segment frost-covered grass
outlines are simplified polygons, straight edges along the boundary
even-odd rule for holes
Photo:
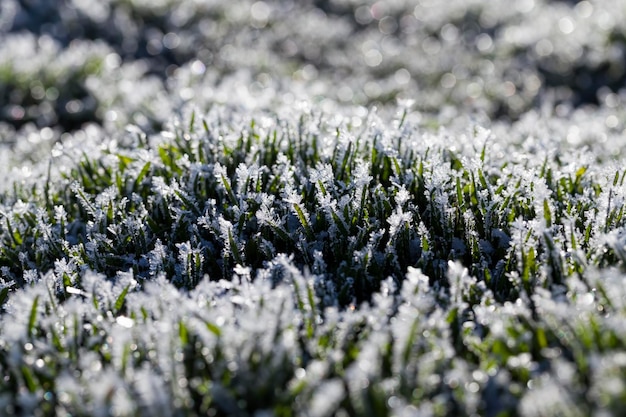
[[[264,416],[599,416],[624,414],[626,393],[626,314],[625,121],[623,108],[624,7],[601,1],[448,1],[445,8],[432,1],[269,1],[1,0],[0,9],[0,415],[155,416],[245,415]]]
[[[159,134],[147,135],[133,128],[111,140],[96,130],[56,146],[45,179],[17,183],[2,195],[2,321],[1,330],[2,406],[6,413],[152,415],[270,412],[279,415],[383,414],[478,415],[558,415],[563,412],[587,414],[610,407],[621,411],[624,357],[624,170],[603,144],[592,140],[580,150],[561,136],[552,143],[528,141],[527,131],[549,132],[530,117],[504,131],[469,125],[464,131],[430,131],[415,125],[407,108],[387,122],[374,113],[362,118],[323,115],[305,107],[282,117],[216,107],[207,113],[190,110]]]
[[[507,0],[451,0],[443,7],[435,0],[306,0],[230,1],[100,0],[96,5],[86,0],[3,0],[0,5],[0,121],[19,126],[27,122],[74,131],[87,120],[122,129],[128,122],[158,131],[182,102],[192,99],[202,106],[218,102],[256,107],[274,106],[276,102],[305,98],[328,110],[332,102],[369,106],[394,103],[397,97],[415,99],[416,110],[439,113],[442,109],[464,113],[477,110],[491,117],[517,119],[525,112],[546,103],[602,103],[614,109],[624,101],[622,91],[626,76],[626,10],[621,3],[602,0],[569,1],[553,0],[522,0],[513,5]]]

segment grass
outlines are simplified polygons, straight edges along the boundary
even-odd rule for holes
[[[582,416],[610,406],[621,410],[615,392],[620,377],[609,363],[618,362],[625,343],[622,336],[623,218],[623,171],[610,159],[579,165],[584,158],[565,160],[555,152],[541,158],[495,158],[487,149],[502,146],[506,155],[516,155],[520,148],[477,126],[460,135],[422,131],[402,114],[387,123],[372,112],[356,130],[337,118],[305,112],[290,120],[232,113],[226,121],[216,109],[204,114],[194,111],[158,136],[130,130],[117,145],[82,142],[53,159],[48,180],[26,187],[17,186],[2,195],[1,262],[4,283],[0,365],[4,374],[1,402],[6,413],[50,415],[54,414],[153,415],[253,414],[263,410],[276,415],[390,415],[401,412],[437,415],[553,415],[578,409]]]
[[[563,2],[449,1],[443,9],[425,1],[366,2],[356,1],[279,2],[166,2],[155,8],[140,0],[102,0],[97,8],[86,2],[37,2],[28,8],[18,0],[3,0],[0,4],[0,210],[0,415],[37,416],[539,416],[623,415],[626,382],[625,199],[623,83],[621,8],[595,1]]]

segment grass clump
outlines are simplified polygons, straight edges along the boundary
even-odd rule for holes
[[[7,413],[48,415],[53,413],[135,415],[253,414],[263,410],[278,415],[379,415],[420,412],[432,415],[516,414],[531,415],[577,409],[586,414],[613,403],[605,381],[615,379],[613,363],[625,346],[620,331],[623,255],[622,170],[593,147],[572,158],[550,151],[542,158],[524,158],[525,142],[503,141],[493,132],[475,125],[454,134],[424,130],[402,112],[389,123],[372,112],[354,126],[354,117],[333,117],[304,111],[287,118],[215,108],[204,114],[191,109],[160,133],[147,135],[135,127],[111,140],[96,134],[57,146],[46,181],[20,181],[2,194],[1,259],[3,308],[0,359],[4,379],[0,404]],[[513,139],[528,127],[521,121],[509,134]],[[552,393],[547,403],[542,391]]]
[[[623,8],[601,1],[448,1],[444,8],[426,0],[293,2],[282,0],[226,2],[118,0],[0,1],[0,400],[0,415],[37,416],[370,416],[563,416],[624,414],[625,320],[624,120]]]

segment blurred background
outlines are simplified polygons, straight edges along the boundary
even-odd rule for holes
[[[626,0],[557,1],[553,0],[448,0],[392,0],[382,1],[346,0],[263,1],[139,0],[1,0],[0,5],[0,140],[10,141],[16,130],[31,129],[44,139],[94,123],[112,130],[132,123],[147,131],[156,131],[186,103],[191,101],[200,107],[220,103],[246,108],[278,108],[305,99],[327,112],[344,105],[370,107],[396,106],[399,102],[423,113],[476,113],[493,120],[514,121],[530,109],[549,108],[561,113],[585,106],[618,107],[625,98]],[[616,125],[621,122],[615,117],[606,123]]]

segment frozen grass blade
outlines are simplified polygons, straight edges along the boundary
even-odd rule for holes
[[[30,336],[34,336],[35,334],[35,327],[37,319],[38,308],[39,300],[39,296],[36,296],[33,301],[32,304],[30,311],[27,330],[27,334]]]

